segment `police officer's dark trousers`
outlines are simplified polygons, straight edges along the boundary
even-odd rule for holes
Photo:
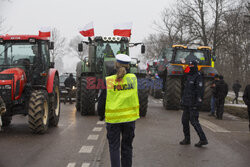
[[[134,135],[135,125],[135,121],[132,122],[124,123],[113,124],[107,123],[107,127],[106,125],[107,131],[107,136],[109,144],[110,157],[111,161],[111,167],[120,167],[120,164],[121,164],[122,167],[131,167],[132,165],[132,148],[133,150],[132,144],[135,134]],[[120,140],[121,141],[121,161],[121,163],[120,160]],[[120,136],[122,136],[122,140],[121,140],[120,139]]]
[[[184,136],[185,136],[185,139],[190,140],[190,129],[189,122],[191,123],[198,135],[201,141],[207,141],[207,139],[204,132],[203,131],[198,119],[199,117],[199,113],[196,108],[195,110],[193,107],[188,106],[184,106],[183,111],[182,120]]]
[[[247,109],[248,107],[248,111],[249,123],[249,131],[250,129],[250,105],[248,105]]]
[[[222,119],[224,111],[224,107],[225,99],[223,98],[219,98],[217,99],[216,100],[216,115],[218,119]]]

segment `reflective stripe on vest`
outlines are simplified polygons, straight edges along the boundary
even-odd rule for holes
[[[133,74],[126,74],[121,81],[116,81],[116,75],[111,75],[113,76],[106,77],[107,93],[106,103],[105,110],[105,121],[109,123],[118,123],[129,122],[137,120],[139,117],[139,103],[137,85],[137,80],[135,75]]]

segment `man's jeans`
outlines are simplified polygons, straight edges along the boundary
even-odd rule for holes
[[[215,97],[213,96],[211,96],[211,105],[210,103],[211,107],[211,112],[210,110],[211,114],[215,114]]]

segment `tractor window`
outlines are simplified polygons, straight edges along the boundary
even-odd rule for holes
[[[24,43],[19,42],[15,43],[7,43],[3,45],[1,45],[0,50],[1,54],[0,59],[0,65],[15,65],[28,66],[31,64],[33,64],[34,57],[37,55],[38,51],[38,45],[36,44]],[[2,53],[3,52],[4,52],[6,53]]]
[[[209,58],[205,52],[197,50],[177,50],[176,53],[175,62],[178,63],[187,64],[189,62],[194,60],[198,61],[200,65],[209,65],[210,60],[209,59]]]
[[[43,42],[41,44],[41,49],[42,59],[45,63],[47,68],[48,67],[49,67],[50,58],[49,55],[49,51],[47,43]]]
[[[100,42],[102,43],[98,43],[96,51],[97,57],[97,58],[110,57],[114,57],[118,54],[123,53],[123,54],[127,54],[127,52],[126,45],[123,43],[112,43],[102,42],[104,43]]]

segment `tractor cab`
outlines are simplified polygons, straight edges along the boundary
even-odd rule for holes
[[[33,35],[18,35],[13,36],[8,35],[4,36],[0,36],[0,73],[5,74],[10,72],[7,71],[11,71],[15,73],[19,73],[28,80],[26,81],[34,84],[38,84],[42,83],[45,84],[46,78],[46,73],[53,64],[50,64],[49,49],[52,49],[52,43],[48,41],[48,38],[41,37]],[[19,76],[14,76],[17,77]]]

